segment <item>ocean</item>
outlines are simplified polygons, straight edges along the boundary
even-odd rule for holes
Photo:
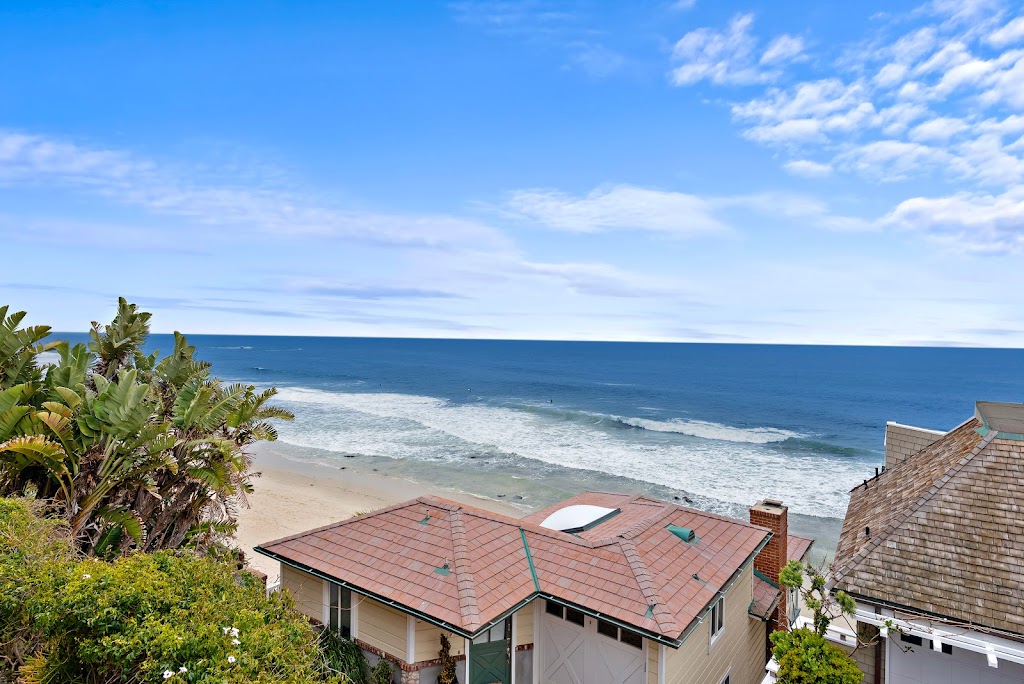
[[[874,473],[884,460],[884,428],[887,420],[945,430],[972,416],[974,400],[1024,401],[1024,350],[693,344],[558,342],[228,336],[195,336],[189,338],[219,378],[279,388],[278,402],[296,413],[295,422],[279,424],[280,440],[272,449],[287,458],[360,471],[388,473],[505,500],[528,511],[585,489],[640,492],[719,513],[746,518],[746,507],[767,496],[789,504],[792,530],[817,537],[821,553],[833,549],[851,488]],[[152,335],[149,348],[172,349],[170,335]],[[79,341],[82,335],[54,335]]]

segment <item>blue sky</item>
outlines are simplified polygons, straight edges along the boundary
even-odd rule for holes
[[[479,2],[21,2],[0,4],[0,229],[10,260],[0,283],[0,299],[61,330],[110,317],[116,296],[123,295],[153,310],[158,331],[227,333],[872,344],[1024,346],[1024,7],[1008,0],[831,3],[686,0],[483,0]]]

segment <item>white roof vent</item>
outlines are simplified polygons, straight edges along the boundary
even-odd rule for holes
[[[578,532],[591,528],[618,513],[620,509],[614,509],[591,505],[571,505],[556,511],[550,515],[541,523],[541,527],[566,532]]]

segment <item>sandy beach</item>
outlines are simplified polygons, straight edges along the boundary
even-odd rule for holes
[[[388,474],[368,474],[287,460],[267,449],[258,449],[255,455],[254,471],[262,474],[254,482],[255,491],[249,498],[249,508],[241,509],[236,540],[239,547],[244,551],[251,566],[267,574],[269,583],[276,582],[279,576],[278,563],[251,550],[256,545],[342,520],[361,512],[367,512],[419,496],[432,495],[517,517],[524,514],[523,510],[501,502],[445,488],[415,482]]]

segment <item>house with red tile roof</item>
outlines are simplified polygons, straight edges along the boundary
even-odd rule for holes
[[[442,634],[449,640],[461,684],[524,683],[589,684],[755,684],[763,676],[768,631],[788,625],[787,597],[778,590],[779,568],[796,552],[803,556],[812,540],[789,535],[786,506],[767,499],[751,509],[751,523],[640,496],[590,491],[519,519],[432,497],[423,497],[259,546],[256,551],[281,562],[281,587],[293,594],[302,612],[357,643],[372,658],[385,658],[394,665],[396,683],[433,682],[437,679]]]

